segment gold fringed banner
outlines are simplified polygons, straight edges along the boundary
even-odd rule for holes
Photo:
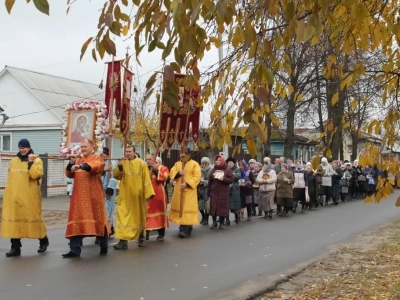
[[[200,111],[198,107],[198,101],[199,91],[186,86],[184,83],[186,75],[180,74],[175,74],[174,79],[179,87],[178,101],[179,105],[179,109],[174,108],[169,106],[164,100],[162,101],[160,117],[159,138],[159,146],[165,146],[165,149],[171,149],[175,143],[182,145],[186,145],[188,140],[191,138],[196,144],[199,136],[199,131]]]

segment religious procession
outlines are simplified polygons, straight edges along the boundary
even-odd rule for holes
[[[138,247],[145,247],[152,230],[158,233],[156,241],[163,242],[170,222],[180,225],[177,233],[181,239],[190,237],[196,225],[210,225],[211,230],[228,228],[231,224],[230,214],[237,226],[242,220],[252,221],[252,215],[272,220],[273,216],[286,217],[291,213],[296,213],[300,203],[300,213],[326,205],[332,200],[333,205],[360,197],[364,197],[373,192],[381,174],[377,169],[369,166],[363,169],[356,162],[329,161],[324,157],[315,171],[310,162],[294,161],[282,157],[273,163],[268,156],[261,162],[230,157],[219,154],[214,157],[203,157],[199,162],[192,158],[193,149],[189,149],[189,140],[193,146],[198,142],[200,113],[197,103],[200,89],[194,89],[186,85],[184,74],[174,74],[173,81],[180,87],[176,105],[172,106],[165,101],[161,102],[158,141],[158,147],[142,159],[136,152],[135,146],[127,141],[133,74],[122,62],[113,60],[108,66],[105,101],[78,101],[67,105],[60,148],[60,157],[66,160],[65,176],[74,182],[70,193],[69,214],[65,234],[69,250],[61,257],[66,258],[80,257],[84,238],[93,237],[100,248],[99,255],[107,255],[111,236],[119,241],[113,246],[113,250],[128,250],[129,241],[138,241]],[[39,239],[38,253],[44,253],[50,245],[42,215],[41,183],[44,172],[42,159],[34,154],[34,147],[26,137],[18,142],[19,151],[10,163],[3,201],[1,236],[10,239],[11,248],[5,255],[11,257],[21,256],[22,238]],[[119,130],[124,138],[123,156],[116,159],[111,157],[114,118],[120,122]],[[178,146],[180,150],[179,158],[170,170],[162,162],[160,154]],[[172,200],[168,196],[168,190],[172,190]],[[124,70],[123,82],[119,79]],[[107,134],[109,144],[104,143]]]

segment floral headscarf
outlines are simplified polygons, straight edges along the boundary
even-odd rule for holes
[[[241,179],[246,179],[246,172],[250,170],[250,168],[246,161],[243,158],[241,161],[244,167],[243,171],[242,169],[241,172]]]

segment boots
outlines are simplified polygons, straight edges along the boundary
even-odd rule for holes
[[[209,228],[212,230],[217,228],[218,226],[217,222],[216,217],[212,216],[213,222],[212,226]]]
[[[208,225],[209,224],[208,219],[209,221],[209,215],[210,214],[206,213],[205,212],[204,219],[201,223],[203,225]]]
[[[252,203],[251,212],[251,216],[256,216],[256,212],[255,205],[256,204]]]
[[[225,218],[224,217],[220,217],[220,224],[218,229],[224,229],[224,220]]]
[[[238,224],[239,224],[240,220],[240,217],[239,212],[237,212],[233,215],[235,215],[235,223]]]
[[[201,219],[200,224],[204,224],[203,223],[205,219],[205,214],[204,210],[199,210],[201,214],[202,218]]]
[[[6,257],[11,257],[20,256],[21,254],[21,252],[20,247],[16,247],[12,246],[10,251],[6,253]]]

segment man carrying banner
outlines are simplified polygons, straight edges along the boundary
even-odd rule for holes
[[[185,238],[191,235],[193,225],[198,225],[199,223],[198,207],[197,188],[201,179],[201,170],[199,164],[190,158],[188,149],[182,147],[180,155],[180,161],[176,162],[170,173],[170,177],[173,182],[174,190],[171,204],[170,221],[179,224],[179,237]]]
[[[118,160],[118,164],[113,170],[114,179],[120,180],[118,201],[115,233],[115,237],[120,239],[119,243],[113,246],[115,250],[126,250],[128,247],[128,240],[139,240],[139,247],[145,247],[146,216],[147,212],[146,202],[154,197],[155,194],[151,182],[147,164],[142,160],[135,157],[135,147],[129,144],[125,149],[125,157]]]
[[[146,234],[146,240],[149,240],[150,231],[154,230],[158,230],[158,234],[157,241],[164,241],[165,229],[168,228],[167,206],[166,195],[164,187],[164,182],[168,179],[169,173],[168,168],[157,162],[154,154],[146,154],[146,161],[148,166],[152,184],[155,194],[153,198],[147,202]]]

